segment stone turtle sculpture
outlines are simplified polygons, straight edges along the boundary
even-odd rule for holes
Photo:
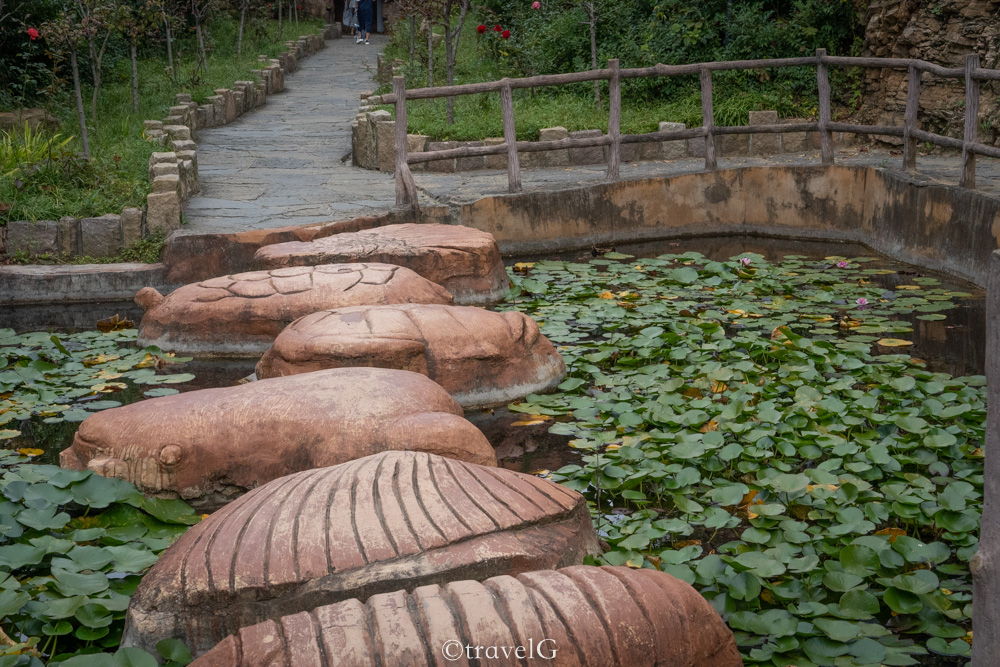
[[[61,452],[60,463],[65,468],[88,468],[104,476],[122,478],[134,483],[144,494],[165,497],[179,497],[200,508],[212,509],[262,484],[297,471],[339,464],[386,450],[413,450],[429,452],[486,465],[496,465],[495,453],[484,435],[463,417],[463,409],[441,387],[421,374],[389,369],[349,368],[264,380],[232,387],[200,390],[151,399],[94,414],[82,422],[71,447]]]
[[[469,307],[406,304],[399,305],[345,308],[313,313],[295,321],[282,332],[256,366],[257,378],[282,376],[335,367],[366,366],[403,369],[422,373],[441,385],[466,409],[506,404],[529,394],[552,390],[566,376],[565,364],[551,342],[541,335],[537,324],[530,317],[515,311],[500,313]]]
[[[740,667],[743,663],[732,634],[709,603],[689,585],[661,571],[620,567],[574,566],[555,571],[539,571],[478,581],[460,581],[371,596],[365,604],[354,599],[242,628],[192,663],[192,667],[326,667],[367,667],[371,665],[507,665],[540,664],[593,667]]]
[[[404,266],[424,277],[447,288],[454,295],[456,305],[484,305],[502,300],[510,284],[496,242],[492,235],[469,227],[431,223],[421,224],[408,223],[384,226],[362,231],[336,234],[307,242],[289,242],[265,246],[256,251],[255,262],[261,267],[271,269],[280,267],[363,261],[382,262]]]
[[[164,637],[180,638],[198,655],[245,626],[353,598],[364,600],[372,595],[461,579],[476,579],[579,564],[587,553],[597,550],[597,540],[583,496],[564,487],[532,476],[416,452],[386,452],[330,468],[305,471],[273,481],[234,501],[185,533],[146,574],[131,600],[122,644],[151,649]]]
[[[146,312],[139,325],[138,340],[140,346],[155,345],[166,351],[217,356],[257,356],[264,352],[284,327],[297,318],[320,310],[348,306],[399,303],[423,303],[450,304],[453,298],[444,288],[403,267],[374,263],[353,263],[289,268],[243,273],[214,278],[181,287],[165,297],[152,288],[145,288],[136,295],[136,301]]]

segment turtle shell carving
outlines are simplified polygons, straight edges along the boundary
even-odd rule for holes
[[[328,368],[362,366],[404,369],[422,373],[441,385],[466,409],[505,404],[527,395],[554,389],[565,376],[565,365],[552,343],[540,333],[538,326],[530,317],[515,311],[499,313],[471,307],[418,304],[344,308],[310,314],[293,322],[279,336],[257,365],[257,378],[283,376]]]
[[[583,496],[565,487],[528,475],[417,452],[386,452],[333,467],[306,471],[274,480],[228,505],[185,533],[146,574],[131,600],[123,644],[152,649],[163,637],[176,637],[200,654],[242,627],[353,598],[364,600],[371,595],[460,579],[477,579],[581,563],[586,553],[597,550],[597,540]]]
[[[193,663],[191,667],[248,667],[265,664],[274,667],[367,667],[371,665],[504,665],[543,664],[588,667],[740,667],[743,663],[734,638],[716,611],[691,586],[661,571],[620,567],[574,566],[555,571],[539,571],[478,581],[457,581],[372,596],[364,603],[354,599],[242,628]]]
[[[138,339],[140,345],[156,345],[165,351],[222,356],[258,356],[265,351],[285,326],[297,318],[319,310],[358,305],[405,303],[451,304],[453,298],[444,288],[403,267],[374,263],[355,263],[293,267],[228,275],[186,285],[163,297],[152,288],[145,288],[136,295],[136,302],[146,310],[139,326]]]
[[[379,227],[361,231],[340,233],[306,242],[295,241],[265,246],[258,250],[254,259],[258,266],[269,269],[283,267],[359,261],[382,262],[404,266],[449,290],[459,305],[484,305],[502,300],[510,283],[493,235],[469,227],[431,223],[406,223]]]

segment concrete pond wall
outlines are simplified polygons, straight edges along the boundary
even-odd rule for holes
[[[353,220],[233,234],[173,237],[164,255],[172,284],[253,269],[252,256],[260,246],[293,240],[312,240],[337,233],[406,222],[440,222],[464,225],[494,234],[503,255],[516,256],[646,240],[733,234],[857,242],[891,258],[984,285],[990,252],[1000,247],[1000,199],[975,191],[926,181],[918,176],[874,166],[812,166],[745,167],[635,180],[601,183],[568,189],[487,196],[468,203],[422,208],[418,213],[405,208]]]
[[[285,228],[221,234],[197,235],[176,233],[168,240],[162,263],[122,284],[120,273],[111,292],[105,273],[120,272],[119,265],[64,267],[57,273],[42,267],[0,266],[0,305],[97,301],[126,298],[143,286],[163,288],[256,268],[252,257],[261,246],[290,241],[307,241],[336,234],[408,222],[434,222],[464,225],[494,234],[504,255],[515,256],[647,240],[737,234],[861,243],[891,258],[985,286],[990,254],[1000,246],[1000,198],[957,187],[930,182],[920,176],[872,166],[814,166],[746,167],[598,184],[568,189],[487,196],[471,202],[412,210],[402,207],[377,215]]]

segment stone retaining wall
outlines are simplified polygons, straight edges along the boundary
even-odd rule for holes
[[[238,81],[229,89],[219,89],[201,105],[194,102],[189,94],[177,94],[166,118],[161,121],[144,120],[143,137],[165,149],[150,156],[148,175],[151,187],[145,208],[124,208],[121,213],[81,219],[65,217],[57,221],[12,221],[0,229],[0,252],[12,255],[20,252],[32,255],[83,256],[101,257],[112,256],[144,237],[160,232],[166,235],[180,227],[182,202],[200,192],[196,139],[198,130],[229,124],[248,112],[265,104],[268,95],[283,92],[285,74],[295,71],[300,60],[325,47],[325,39],[340,38],[340,25],[328,25],[318,33],[300,36],[297,40],[286,42],[287,50],[274,59],[258,56],[262,68],[252,71],[255,81]]]
[[[390,113],[366,104],[370,93],[361,93],[362,104],[352,126],[352,157],[354,166],[393,173],[395,164],[394,121]],[[781,134],[722,135],[717,137],[717,155],[722,157],[761,156],[818,151],[821,145],[818,132],[790,132]],[[704,140],[700,138],[621,145],[620,159],[622,163],[704,157]],[[518,153],[521,169],[577,166],[608,163],[608,147],[595,147]],[[451,159],[410,165],[412,172],[426,171],[448,173],[476,170],[507,170],[507,155],[494,155]],[[489,138],[479,141],[433,141],[426,135],[408,134],[408,152],[438,151],[470,146],[498,145],[504,143],[503,138]],[[602,136],[602,130],[568,131],[564,126],[540,129],[539,141]],[[749,126],[782,123],[802,123],[807,119],[778,119],[776,111],[750,111]],[[658,132],[670,132],[686,129],[684,123],[660,122]],[[852,137],[843,133],[833,133],[834,146],[849,142]]]

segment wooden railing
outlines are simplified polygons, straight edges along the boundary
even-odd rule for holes
[[[961,187],[975,188],[975,155],[1000,158],[1000,149],[978,142],[979,81],[1000,81],[1000,70],[980,68],[979,55],[967,55],[962,68],[947,68],[917,59],[846,57],[828,56],[823,48],[812,57],[717,62],[682,65],[659,65],[643,68],[620,69],[617,59],[610,60],[606,69],[477,83],[406,90],[403,77],[393,77],[393,93],[370,98],[373,104],[395,104],[395,167],[397,204],[417,205],[416,188],[408,165],[446,159],[507,154],[509,192],[520,192],[521,182],[518,152],[526,152],[608,146],[607,179],[619,179],[620,148],[622,144],[668,141],[704,137],[705,169],[717,169],[715,137],[728,134],[819,132],[822,164],[834,164],[831,132],[844,132],[903,137],[903,168],[915,170],[918,141],[962,150]],[[745,126],[715,126],[712,93],[712,71],[816,66],[820,118],[815,122]],[[512,91],[516,89],[584,82],[608,79],[610,104],[608,131],[604,136],[534,142],[516,141]],[[496,145],[407,153],[406,101],[440,97],[500,92],[504,142]],[[702,104],[702,126],[676,131],[621,135],[620,130],[621,106],[621,79],[629,78],[690,75],[699,73]],[[835,122],[831,120],[831,92],[828,75],[829,66],[908,69],[908,87],[903,127],[867,125]],[[958,139],[920,130],[917,121],[921,75],[926,72],[944,78],[965,79],[965,120],[963,138]]]

